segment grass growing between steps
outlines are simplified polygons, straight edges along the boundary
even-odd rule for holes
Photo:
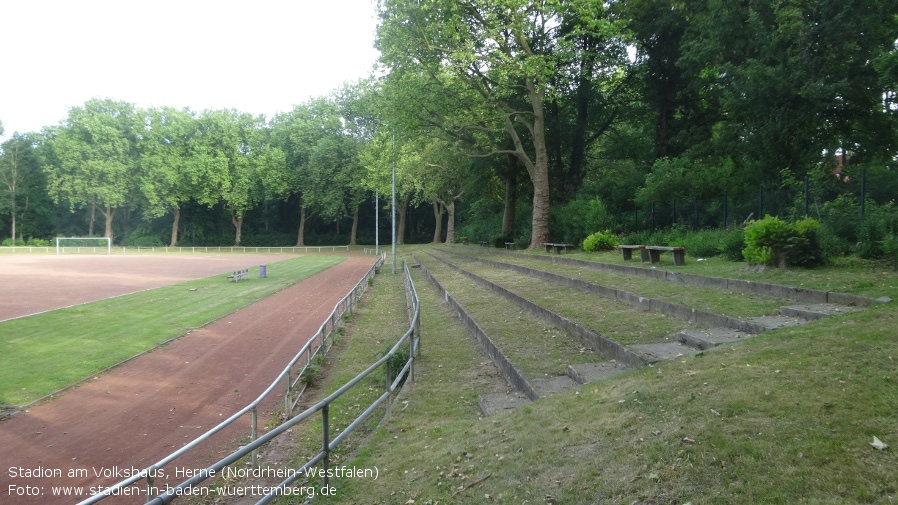
[[[756,267],[743,262],[732,262],[719,257],[708,258],[698,261],[687,252],[686,264],[682,266],[674,266],[670,257],[662,255],[663,261],[657,264],[643,263],[637,258],[625,262],[619,251],[609,251],[597,253],[587,253],[579,251],[564,256],[583,260],[617,264],[649,269],[656,268],[677,272],[787,285],[825,291],[846,292],[875,298],[897,292],[898,288],[898,276],[895,269],[883,262],[859,259],[855,257],[833,258],[828,265],[812,269]],[[536,250],[533,251],[518,251],[544,258],[555,255]],[[478,248],[468,247],[460,250],[472,252],[480,252]],[[534,258],[541,263],[546,263],[545,259]]]
[[[321,378],[305,396],[307,400],[302,401],[295,410],[296,414],[314,404],[341,387],[384,355],[408,329],[409,325],[401,273],[391,275],[386,268],[381,268],[356,311],[324,363]],[[330,439],[332,440],[385,391],[385,372],[381,369],[373,373],[335,400],[329,408]],[[322,449],[322,414],[315,414],[311,421],[305,421],[304,427],[296,431],[295,452],[291,465],[298,469]],[[377,425],[386,413],[383,407],[372,413],[361,429],[350,436],[348,441],[338,446],[331,454],[331,465],[346,458]]]
[[[710,312],[737,318],[755,317],[776,314],[780,306],[786,303],[790,303],[761,296],[738,293],[733,293],[715,289],[696,289],[692,286],[668,282],[659,282],[655,280],[567,265],[552,263],[542,260],[480,253],[477,257],[549,272],[587,282],[633,293],[655,299],[668,301]]]
[[[267,278],[259,280],[254,267],[248,279],[240,282],[226,282],[223,274],[12,320],[0,323],[0,404],[17,405],[26,403],[64,387],[168,340],[177,337],[275,293],[342,261],[343,257],[309,255],[278,262],[276,268],[269,269]]]
[[[528,379],[565,375],[568,365],[600,361],[604,359],[576,340],[565,330],[546,323],[531,315],[512,302],[499,297],[426,254],[418,254],[418,258],[450,294],[462,305],[506,356]]]
[[[390,425],[378,432],[349,466],[380,468],[379,480],[347,479],[337,484],[339,495],[326,503],[396,504],[505,503],[745,504],[766,503],[829,504],[898,502],[898,486],[893,469],[898,468],[898,370],[897,306],[884,305],[802,326],[768,332],[745,341],[648,367],[534,402],[524,407],[483,419],[476,418],[462,401],[453,409],[442,405],[454,399],[443,391],[445,383],[470,371],[473,362],[443,362],[437,377],[422,373],[415,388],[407,391],[408,409],[396,413]],[[431,296],[423,296],[423,346],[428,360],[427,341],[458,333],[460,324],[442,313],[445,308]],[[891,447],[881,452],[870,446],[874,435]]]
[[[499,285],[529,300],[553,311],[623,345],[646,344],[676,340],[676,333],[683,330],[697,328],[694,324],[668,316],[648,312],[642,309],[587,293],[577,289],[554,284],[509,270],[497,268],[473,261],[469,261],[464,264],[464,269]],[[459,263],[459,256],[446,256],[447,260],[453,263]]]
[[[416,382],[406,386],[389,423],[383,426],[347,465],[359,468],[378,468],[380,477],[376,480],[363,478],[348,478],[331,481],[339,492],[334,499],[321,498],[323,503],[406,503],[409,497],[419,496],[418,487],[425,482],[433,485],[433,496],[442,503],[458,503],[452,496],[456,485],[484,477],[489,471],[473,461],[478,448],[458,439],[458,425],[467,427],[461,431],[473,433],[481,422],[477,401],[481,394],[505,391],[507,386],[497,370],[447,306],[440,301],[431,285],[418,271],[413,274],[423,306],[427,307],[427,314],[422,320],[422,348]]]

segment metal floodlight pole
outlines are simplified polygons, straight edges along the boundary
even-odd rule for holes
[[[395,148],[395,131],[392,137],[392,145],[393,149],[392,158],[392,207],[391,211],[392,217],[392,273],[396,274],[396,171]]]
[[[376,190],[375,201],[375,254],[379,257],[379,192]]]

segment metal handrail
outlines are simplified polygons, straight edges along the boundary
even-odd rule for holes
[[[305,353],[308,357],[306,364],[296,376],[300,377],[306,371],[313,357],[318,353],[335,329],[337,320],[344,313],[352,310],[352,305],[367,285],[368,281],[383,264],[387,253],[383,253],[362,279],[337,303],[328,317],[318,330],[306,343],[265,391],[252,402],[242,409],[203,434],[161,460],[129,477],[108,487],[104,487],[103,491],[77,503],[77,505],[89,505],[103,500],[121,489],[146,478],[148,493],[153,488],[154,478],[158,470],[175,460],[196,446],[231,424],[247,413],[252,413],[251,430],[251,438],[255,441],[259,440],[257,433],[257,407],[286,379],[285,404],[286,416],[290,417],[292,405],[296,403],[289,400],[291,384],[289,378],[291,370]],[[309,354],[311,346],[320,338],[321,343],[313,354]],[[253,451],[253,466],[257,455]],[[337,315],[338,309],[344,309]],[[326,329],[330,322],[330,330]]]
[[[389,421],[390,411],[390,396],[397,389],[402,377],[408,372],[413,380],[414,359],[419,349],[418,342],[420,338],[420,303],[406,262],[404,268],[405,284],[412,306],[409,328],[388,353],[325,398],[296,416],[291,418],[257,439],[186,480],[169,489],[163,494],[149,501],[144,505],[160,505],[170,503],[183,493],[185,489],[196,486],[212,476],[216,475],[225,467],[252,453],[261,446],[318,412],[322,412],[322,429],[323,435],[322,450],[308,461],[291,476],[276,486],[271,488],[270,492],[257,501],[256,505],[268,503],[279,496],[283,490],[293,482],[305,475],[307,470],[320,463],[324,465],[323,485],[328,486],[328,476],[329,454],[343,439],[351,433],[375,410],[383,404],[387,404],[385,418]],[[386,381],[385,392],[380,395],[335,438],[331,441],[329,437],[329,406],[344,393],[380,368],[386,366]],[[400,347],[411,338],[409,359],[393,381],[390,380],[390,360]]]

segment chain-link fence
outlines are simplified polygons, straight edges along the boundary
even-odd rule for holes
[[[775,216],[784,219],[814,218],[823,223],[831,222],[841,229],[851,225],[859,230],[866,217],[884,207],[891,208],[898,197],[898,172],[886,170],[871,172],[861,169],[855,177],[833,174],[830,181],[826,179],[813,181],[806,179],[785,187],[773,188],[760,185],[753,192],[726,193],[710,199],[681,198],[635,206],[628,212],[619,212],[616,217],[617,224],[620,230],[626,232],[653,231],[676,227],[686,228],[696,231],[706,229],[731,229],[753,219],[760,219],[767,215]]]

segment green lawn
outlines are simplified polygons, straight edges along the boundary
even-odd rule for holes
[[[894,302],[801,326],[768,332],[748,340],[646,367],[602,382],[590,384],[484,419],[472,409],[473,397],[491,388],[471,382],[471,373],[484,358],[460,352],[473,341],[437,298],[423,290],[422,298],[422,353],[417,381],[401,398],[404,410],[395,410],[390,422],[377,431],[365,447],[343,464],[360,468],[379,468],[379,479],[349,478],[330,481],[339,494],[325,503],[421,503],[709,504],[802,503],[806,504],[891,503],[898,501],[898,452],[898,373],[897,306]],[[711,265],[719,276],[729,272],[769,282],[790,280],[811,287],[845,287],[844,291],[896,298],[898,273],[874,264],[852,263],[810,271],[750,272],[742,265]],[[361,319],[358,327],[372,331],[383,322]],[[891,446],[883,452],[871,447],[874,435]]]
[[[226,282],[222,275],[214,276],[0,323],[0,404],[11,405],[25,404],[105,369],[112,365],[226,315],[283,289],[342,261],[343,257],[308,255],[275,263],[264,280],[258,277],[258,267],[251,269],[250,278],[238,283]]]

